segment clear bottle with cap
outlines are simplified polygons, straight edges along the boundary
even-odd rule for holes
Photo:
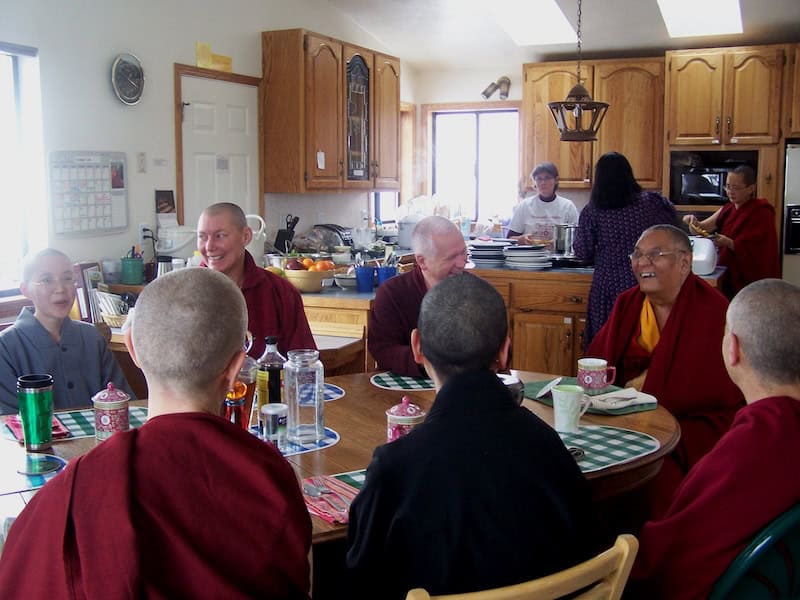
[[[321,441],[325,437],[324,418],[324,369],[317,350],[302,349],[289,351],[289,358],[285,367],[285,395],[286,403],[289,407],[287,435],[289,441],[299,444]]]
[[[199,250],[195,250],[192,257],[187,260],[187,266],[194,267],[198,267],[202,265],[202,261],[203,259],[201,254]]]
[[[257,414],[260,414],[261,407],[267,403],[281,403],[283,399],[284,366],[286,359],[277,349],[278,336],[266,336],[266,349],[258,361],[258,370],[256,383],[257,405]]]

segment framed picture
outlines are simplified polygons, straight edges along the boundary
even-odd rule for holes
[[[159,214],[176,213],[176,208],[173,190],[156,190],[155,195],[156,213]]]

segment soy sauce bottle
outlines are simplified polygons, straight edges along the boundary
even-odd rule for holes
[[[258,360],[258,369],[256,386],[258,413],[263,405],[267,403],[282,403],[282,389],[284,366],[286,358],[279,353],[277,347],[278,336],[266,336],[266,348],[263,355]]]

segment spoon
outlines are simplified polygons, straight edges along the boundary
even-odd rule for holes
[[[324,494],[321,489],[311,483],[305,482],[302,487],[305,494],[310,497],[315,498],[321,498],[327,502],[336,512],[343,512],[343,508],[337,503],[332,500],[329,496]]]

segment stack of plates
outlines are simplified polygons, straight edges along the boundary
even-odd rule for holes
[[[528,246],[511,246],[504,249],[505,265],[507,268],[519,270],[539,270],[552,267],[551,257],[544,245],[532,245]]]
[[[511,242],[505,241],[494,241],[484,242],[475,240],[469,243],[469,250],[471,261],[479,268],[503,268],[505,265],[505,258],[503,250],[511,245]]]

